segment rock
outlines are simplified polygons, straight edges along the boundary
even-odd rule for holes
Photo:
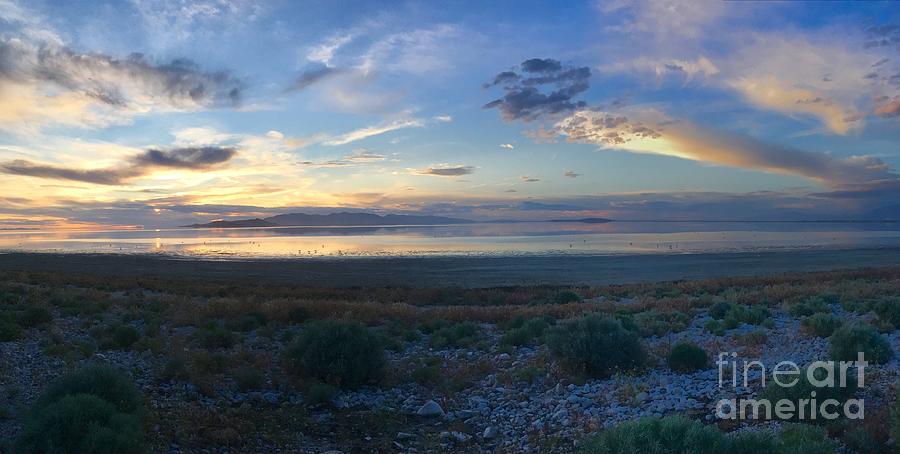
[[[401,440],[405,440],[414,439],[415,435],[410,433],[402,432],[398,432],[396,436],[396,439]]]
[[[483,438],[487,440],[494,439],[498,434],[498,430],[493,426],[489,426],[487,427],[486,427],[482,435]]]
[[[510,357],[511,356],[507,353],[503,353],[497,356],[497,359],[501,361],[505,361],[509,359]]]
[[[443,440],[454,441],[454,442],[463,443],[468,441],[472,437],[464,433],[456,431],[451,431],[449,432],[445,431],[440,433],[439,437]]]
[[[417,412],[417,415],[430,417],[433,416],[444,416],[445,414],[444,410],[433,400],[429,400],[421,406]]]

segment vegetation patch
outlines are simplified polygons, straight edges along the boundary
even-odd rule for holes
[[[302,377],[314,378],[335,386],[353,388],[378,379],[383,375],[385,364],[384,349],[377,336],[359,323],[343,321],[319,321],[307,323],[297,338],[286,350],[285,357],[289,368]]]
[[[871,326],[860,324],[843,327],[835,331],[830,338],[830,352],[832,359],[840,361],[857,361],[858,352],[864,353],[866,361],[881,365],[894,357],[894,353],[889,343]]]
[[[605,377],[618,371],[632,369],[643,365],[646,361],[647,354],[636,332],[625,329],[616,318],[595,314],[590,314],[577,319],[564,322],[551,329],[548,335],[548,345],[552,354],[558,358],[572,371],[590,376]]]

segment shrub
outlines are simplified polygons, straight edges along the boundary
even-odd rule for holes
[[[701,423],[681,416],[671,416],[666,418],[648,417],[623,423],[606,430],[585,442],[581,450],[585,453],[610,454],[664,453],[681,454],[713,454],[727,451],[726,439],[715,426],[705,426]]]
[[[832,454],[836,452],[836,448],[835,443],[828,439],[825,433],[822,429],[806,424],[785,424],[779,433],[777,454]]]
[[[616,371],[629,369],[643,365],[646,359],[646,353],[636,333],[627,330],[615,319],[596,314],[591,314],[561,324],[551,329],[548,335],[548,344],[551,352],[560,359],[571,369],[579,373],[602,377],[610,375]]]
[[[234,378],[239,390],[244,391],[260,388],[263,383],[265,378],[263,374],[254,368],[248,367],[242,367],[236,371]]]
[[[518,327],[509,330],[503,335],[499,341],[501,345],[505,345],[522,346],[530,343],[536,338],[540,338],[551,325],[545,318],[532,318],[519,323],[515,323]]]
[[[42,452],[65,453],[134,453],[143,452],[143,438],[140,418],[136,415],[117,412],[114,405],[94,395],[88,394],[68,395],[59,400],[48,405],[30,416],[15,446],[15,451],[22,453]]]
[[[236,337],[233,332],[218,323],[209,323],[198,329],[194,336],[201,346],[208,349],[227,349],[232,347],[236,341]]]
[[[249,332],[266,325],[268,322],[268,318],[263,314],[259,312],[250,312],[235,319],[229,320],[226,326],[229,330],[243,332]]]
[[[668,356],[668,364],[671,369],[680,372],[689,372],[701,369],[706,368],[708,364],[708,357],[706,351],[694,344],[690,343],[679,343],[673,347]]]
[[[892,439],[896,441],[900,439],[900,399],[895,400],[893,407],[890,414],[890,425],[889,432]],[[898,390],[895,387],[895,393],[896,395]]]
[[[332,402],[337,393],[337,389],[330,385],[320,382],[316,382],[310,386],[307,392],[307,401],[313,405],[322,405]]]
[[[580,301],[581,297],[573,291],[569,290],[564,290],[557,293],[552,300],[554,304],[563,304]]]
[[[433,332],[430,338],[430,343],[433,348],[439,348],[452,347],[461,348],[473,345],[477,339],[480,330],[478,326],[470,322],[463,322],[452,325],[443,327]]]
[[[21,333],[21,329],[17,324],[7,320],[0,318],[0,342],[9,342],[14,341],[18,339]]]
[[[53,452],[126,453],[143,451],[143,442],[141,418],[143,413],[140,394],[130,380],[120,372],[107,366],[90,366],[62,377],[51,383],[33,405],[22,432],[15,445],[15,452]]]
[[[764,345],[768,342],[768,334],[763,330],[757,330],[741,334],[735,336],[735,341],[740,345],[748,347]]]
[[[732,329],[737,327],[743,323],[754,325],[759,325],[764,323],[767,319],[769,315],[769,311],[764,308],[751,307],[744,305],[733,305],[726,313],[723,320],[724,326],[728,329]]]
[[[19,325],[25,328],[29,328],[45,324],[52,321],[53,317],[49,310],[40,307],[30,306],[19,316]]]
[[[664,312],[651,310],[635,314],[634,320],[639,332],[642,336],[661,336],[673,332],[679,332],[684,330],[690,322],[689,316],[681,312],[670,311]]]
[[[131,380],[121,372],[109,366],[89,366],[59,378],[48,386],[36,403],[37,408],[41,408],[66,396],[80,394],[89,394],[94,395],[114,405],[119,413],[133,413],[141,409],[141,397]]]
[[[301,375],[319,380],[342,387],[354,388],[381,376],[385,365],[384,350],[378,341],[378,337],[359,323],[342,321],[309,322],[286,352],[288,366]]]
[[[709,332],[718,336],[721,336],[725,334],[725,329],[721,322],[717,320],[710,320],[704,325],[704,329]]]
[[[775,453],[778,445],[778,441],[772,434],[768,432],[749,430],[742,430],[728,435],[726,439],[729,448],[727,452],[730,454],[750,454]]]
[[[842,321],[833,315],[824,313],[818,313],[805,317],[801,320],[801,326],[809,333],[818,337],[828,337],[836,330],[842,326]]]
[[[731,308],[732,308],[733,304],[729,302],[721,301],[711,306],[708,311],[709,315],[715,319],[722,320]]]
[[[873,310],[878,316],[881,321],[896,329],[900,328],[900,297],[882,299],[873,304]]]
[[[817,313],[826,313],[830,312],[828,305],[831,304],[835,304],[838,302],[838,298],[833,295],[820,295],[811,298],[801,303],[790,305],[787,310],[790,315],[797,317],[810,316]]]
[[[869,325],[854,325],[840,328],[833,333],[830,339],[830,351],[832,359],[842,361],[856,361],[859,352],[864,352],[866,361],[877,364],[883,364],[892,358],[894,353],[889,343],[876,331]]]
[[[161,378],[164,380],[183,380],[188,378],[188,374],[187,363],[182,356],[172,356],[167,361],[161,374]]]
[[[304,323],[311,317],[307,308],[301,306],[297,306],[289,310],[287,315],[289,322],[294,323]]]
[[[138,330],[129,325],[119,324],[93,329],[91,335],[98,340],[99,348],[104,350],[113,349],[125,350],[129,349],[139,340],[141,336]]]
[[[789,385],[796,379],[797,383],[791,386],[781,386],[773,380],[767,380],[765,388],[759,396],[763,399],[767,399],[771,402],[773,418],[775,404],[782,399],[792,401],[795,409],[799,408],[801,398],[805,400],[811,399],[811,392],[816,391],[815,399],[820,403],[828,399],[833,399],[843,405],[845,401],[853,396],[857,389],[856,376],[852,373],[847,374],[846,386],[841,386],[839,379],[839,370],[836,366],[835,375],[835,386],[828,386],[818,387],[811,383],[808,377],[808,368],[801,369],[799,376],[788,376],[779,379]],[[827,378],[827,371],[823,369],[816,369],[814,377],[820,380]],[[764,410],[760,410],[760,417],[765,418]],[[799,415],[798,411],[795,416]]]

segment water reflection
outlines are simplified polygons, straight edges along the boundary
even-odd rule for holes
[[[86,231],[0,231],[0,250],[108,253],[150,253],[212,257],[310,257],[460,254],[579,254],[668,253],[763,250],[801,248],[842,248],[900,246],[900,225],[893,223],[744,223],[698,222],[689,223],[617,222],[598,224],[556,222],[501,223],[440,226],[306,227],[218,229],[177,229]]]

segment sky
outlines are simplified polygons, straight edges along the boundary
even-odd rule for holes
[[[90,1],[0,0],[0,229],[168,227],[201,221],[255,217],[290,212],[358,211],[441,215],[477,220],[593,217],[672,220],[900,219],[900,4],[889,2],[743,2],[693,1],[498,2],[316,2],[277,0],[172,0]]]

